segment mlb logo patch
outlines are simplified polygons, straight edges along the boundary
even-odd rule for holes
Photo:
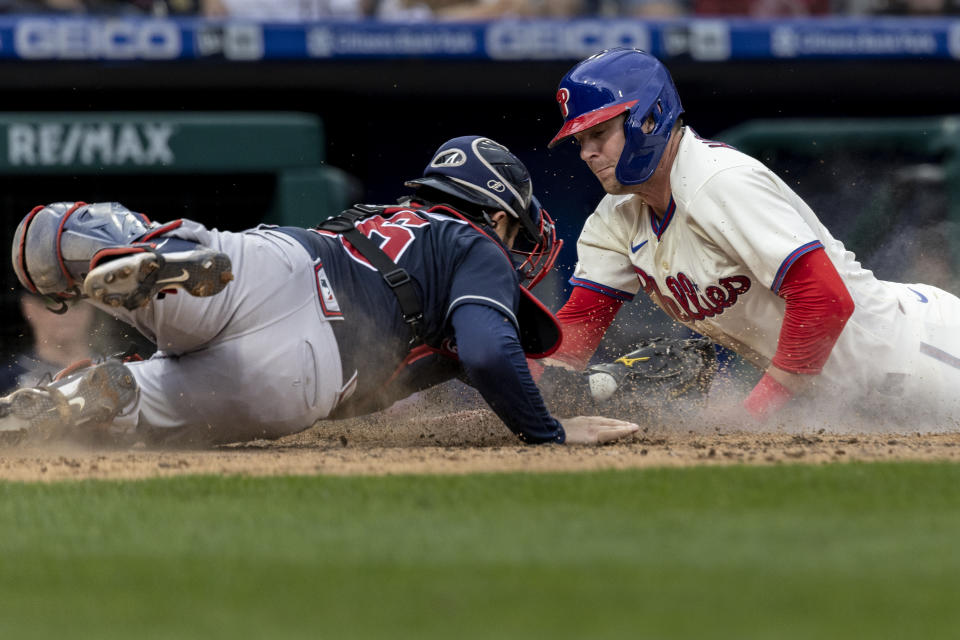
[[[342,317],[342,313],[338,302],[328,279],[323,268],[322,263],[318,263],[316,267],[316,276],[318,293],[323,313],[325,317]]]

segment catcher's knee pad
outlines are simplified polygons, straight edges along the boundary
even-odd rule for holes
[[[31,292],[66,297],[82,284],[94,256],[105,250],[126,247],[135,242],[164,232],[166,228],[152,222],[142,214],[133,212],[117,203],[58,202],[45,206],[34,207],[20,223],[15,232],[12,249],[12,259],[15,272],[21,284]]]
[[[129,368],[119,361],[110,360],[72,373],[45,386],[21,389],[0,400],[0,431],[18,431],[37,432],[46,437],[81,429],[109,424],[115,417],[133,406],[138,396],[138,386]]]

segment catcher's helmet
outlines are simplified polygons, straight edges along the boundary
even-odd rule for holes
[[[625,185],[639,184],[649,179],[658,165],[674,125],[683,111],[680,99],[669,72],[654,56],[637,49],[615,48],[600,52],[578,63],[561,80],[556,97],[566,122],[548,146],[552,147],[568,137],[626,112],[624,148],[615,170],[616,180]],[[654,129],[648,134],[643,133],[642,126],[649,116],[654,119]]]
[[[420,178],[408,181],[404,185],[414,188],[418,197],[430,202],[450,204],[475,223],[490,224],[489,214],[502,210],[520,222],[523,231],[512,251],[523,259],[517,267],[526,287],[531,288],[545,276],[555,261],[562,244],[557,238],[553,221],[533,194],[531,177],[525,165],[504,146],[488,138],[477,136],[462,136],[447,141],[438,150]]]

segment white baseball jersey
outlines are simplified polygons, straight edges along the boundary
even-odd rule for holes
[[[830,234],[803,200],[762,163],[722,143],[702,139],[686,126],[670,176],[672,200],[660,221],[638,195],[606,196],[588,219],[578,242],[578,263],[571,282],[627,301],[642,289],[673,319],[733,350],[760,368],[766,368],[776,351],[786,303],[777,294],[789,267],[804,253],[823,247],[855,302],[855,310],[841,334],[817,382],[820,389],[839,390],[862,397],[916,393],[929,399],[960,388],[960,299],[928,285],[909,285],[880,281]]]

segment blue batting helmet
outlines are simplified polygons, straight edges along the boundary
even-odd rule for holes
[[[625,129],[625,145],[615,171],[618,182],[627,185],[639,184],[649,179],[658,165],[674,125],[683,111],[679,96],[669,73],[662,63],[650,54],[636,49],[615,48],[603,51],[578,63],[561,80],[556,97],[565,121],[563,126],[548,146],[552,147],[568,137],[626,112]],[[643,133],[643,124],[650,116],[654,121],[654,129],[649,133]]]

